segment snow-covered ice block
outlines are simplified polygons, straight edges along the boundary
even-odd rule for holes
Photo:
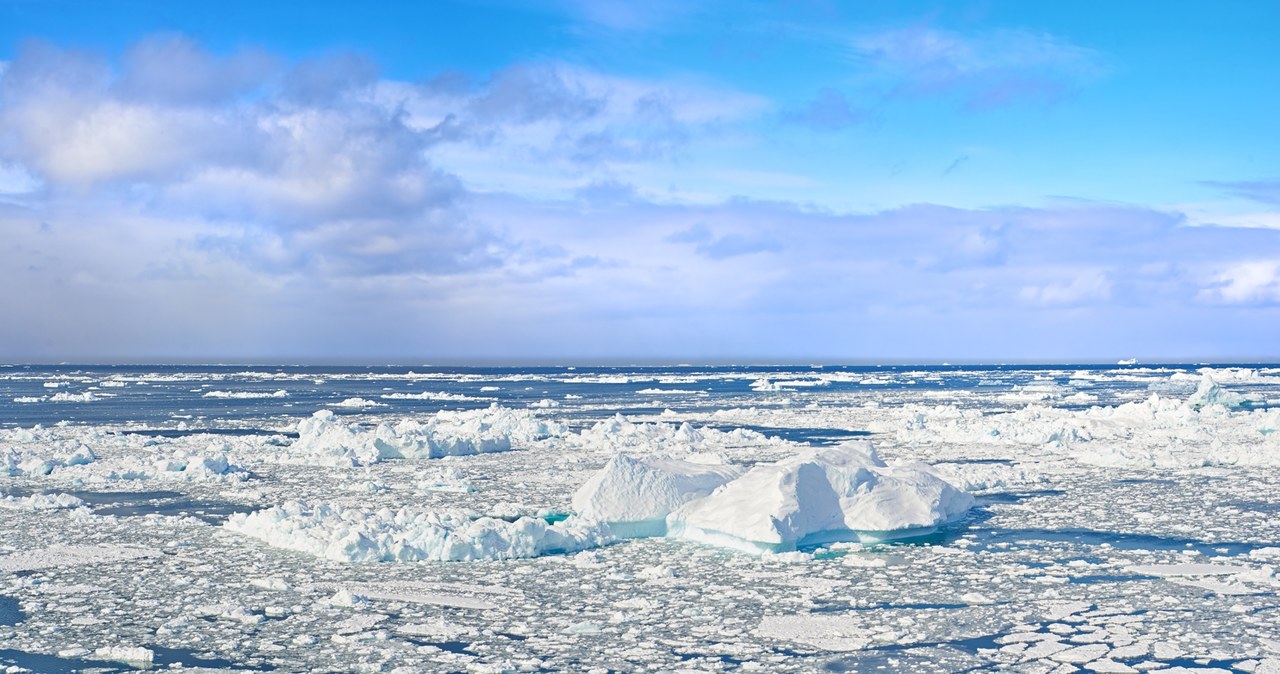
[[[99,659],[113,661],[149,668],[154,659],[154,652],[144,647],[113,646],[99,647],[94,654]]]
[[[27,510],[55,510],[79,508],[86,504],[83,500],[75,496],[63,493],[55,494],[36,494],[26,497],[19,497],[9,496],[0,498],[0,508],[7,508]]]
[[[608,542],[607,532],[599,528],[567,523],[552,525],[540,519],[522,517],[513,522],[487,517],[476,517],[464,512],[438,512],[407,508],[396,510],[384,509],[372,512],[322,503],[313,505],[303,501],[290,501],[285,504],[251,513],[233,515],[224,525],[227,529],[262,540],[273,546],[307,553],[337,561],[455,561],[527,558],[594,547]]]
[[[620,537],[660,536],[666,534],[666,516],[677,508],[695,499],[704,497],[744,472],[741,467],[725,464],[713,465],[666,458],[646,457],[635,458],[624,454],[617,454],[597,473],[578,489],[573,498],[573,509],[585,520],[608,523],[614,534]]]
[[[923,535],[964,515],[974,505],[973,497],[951,485],[920,464],[890,467],[878,458],[869,442],[855,441],[831,448],[813,449],[776,463],[759,465],[705,498],[690,502],[668,516],[669,535],[756,552],[793,550],[797,547],[840,541],[879,541]]]
[[[506,451],[520,445],[563,434],[565,430],[560,424],[538,418],[528,411],[514,410],[493,405],[486,409],[463,411],[441,411],[423,421],[404,419],[394,424],[386,422],[371,430],[343,422],[330,410],[318,411],[298,424],[299,437],[281,456],[284,462],[339,466],[360,466],[391,458],[418,459]]]
[[[788,445],[786,441],[768,437],[756,431],[740,428],[724,431],[709,427],[696,427],[686,422],[680,424],[664,423],[635,423],[618,414],[579,432],[566,436],[563,441],[569,446],[611,453],[624,452],[631,455],[681,456],[687,460],[718,456],[726,452],[746,447],[777,446]]]
[[[1210,371],[1203,371],[1201,380],[1197,389],[1187,400],[1187,404],[1193,408],[1198,409],[1211,405],[1219,405],[1230,408],[1239,407],[1252,401],[1245,396],[1222,389],[1217,383]]]

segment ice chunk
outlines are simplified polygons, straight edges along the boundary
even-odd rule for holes
[[[55,494],[35,494],[28,497],[15,497],[11,496],[0,498],[0,507],[18,509],[41,510],[54,510],[79,508],[86,504],[83,500],[75,496],[63,493]]]
[[[287,390],[281,389],[273,392],[257,391],[231,391],[215,390],[209,391],[203,394],[205,398],[228,399],[252,399],[285,398],[289,396]]]
[[[721,486],[744,473],[742,468],[730,465],[711,465],[680,460],[647,457],[635,458],[618,453],[576,492],[573,498],[573,508],[585,520],[609,523],[614,534],[622,537],[657,536],[666,534],[666,518],[672,511],[688,502],[708,495]]]
[[[504,408],[494,405],[486,409],[465,411],[442,411],[422,421],[405,419],[395,423],[385,422],[372,430],[343,422],[330,410],[318,411],[298,424],[299,437],[280,457],[284,462],[340,466],[368,465],[389,458],[421,459],[504,451],[519,445],[566,433],[562,425],[535,417],[531,412]]]
[[[633,423],[617,413],[612,419],[599,422],[579,433],[569,435],[564,438],[565,443],[571,446],[612,453],[623,452],[633,455],[648,454],[678,457],[693,461],[692,453],[714,455],[745,447],[780,446],[789,444],[782,440],[768,437],[756,431],[739,428],[728,431],[707,427],[696,427],[688,423]]]
[[[334,407],[351,408],[380,407],[386,406],[385,404],[359,397],[352,397],[333,404]]]
[[[79,393],[59,392],[47,398],[48,402],[92,402],[100,400],[107,397],[112,397],[113,394],[94,393],[89,391]]]
[[[889,467],[878,458],[868,442],[854,441],[833,448],[813,449],[777,463],[759,465],[705,498],[688,503],[667,517],[670,535],[752,551],[786,551],[801,546],[840,541],[874,541],[916,536],[933,531],[937,526],[961,518],[975,502],[970,495],[953,487],[922,465]]]
[[[567,522],[552,526],[540,519],[522,517],[513,522],[485,517],[476,518],[465,512],[438,512],[409,508],[393,511],[387,509],[371,512],[324,503],[313,505],[303,501],[291,501],[282,505],[251,513],[233,515],[224,525],[227,529],[262,540],[273,546],[304,552],[337,561],[453,561],[526,558],[593,547],[607,542],[607,531]]]
[[[1228,408],[1239,407],[1250,401],[1242,395],[1224,390],[1217,384],[1210,372],[1204,371],[1199,386],[1186,402],[1196,410],[1211,405],[1220,405]]]
[[[97,649],[94,654],[98,659],[112,661],[149,668],[154,659],[154,652],[149,649],[142,647],[112,646],[105,646]]]

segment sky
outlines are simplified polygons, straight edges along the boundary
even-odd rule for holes
[[[1147,1],[756,2],[521,0],[352,3],[0,0],[0,362],[805,363],[1148,361],[1280,360],[1280,39],[1280,3]]]

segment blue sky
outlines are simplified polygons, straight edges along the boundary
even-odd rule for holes
[[[531,2],[425,3],[174,3],[0,0],[0,285],[0,360],[310,360],[438,362],[796,361],[1229,360],[1280,357],[1280,16],[1278,3]]]

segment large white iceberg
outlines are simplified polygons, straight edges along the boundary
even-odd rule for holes
[[[756,552],[793,550],[799,547],[842,541],[879,541],[920,536],[935,531],[937,527],[960,518],[974,505],[973,497],[951,485],[921,464],[890,467],[877,457],[869,442],[856,441],[829,448],[813,449],[776,463],[759,465],[704,498],[693,500],[668,515],[668,535]]]
[[[614,534],[620,537],[660,536],[666,534],[666,516],[677,508],[693,500],[704,497],[743,473],[742,467],[725,464],[705,464],[675,459],[647,457],[638,458],[618,453],[576,492],[573,498],[573,508],[580,517],[589,521],[608,523]]]

